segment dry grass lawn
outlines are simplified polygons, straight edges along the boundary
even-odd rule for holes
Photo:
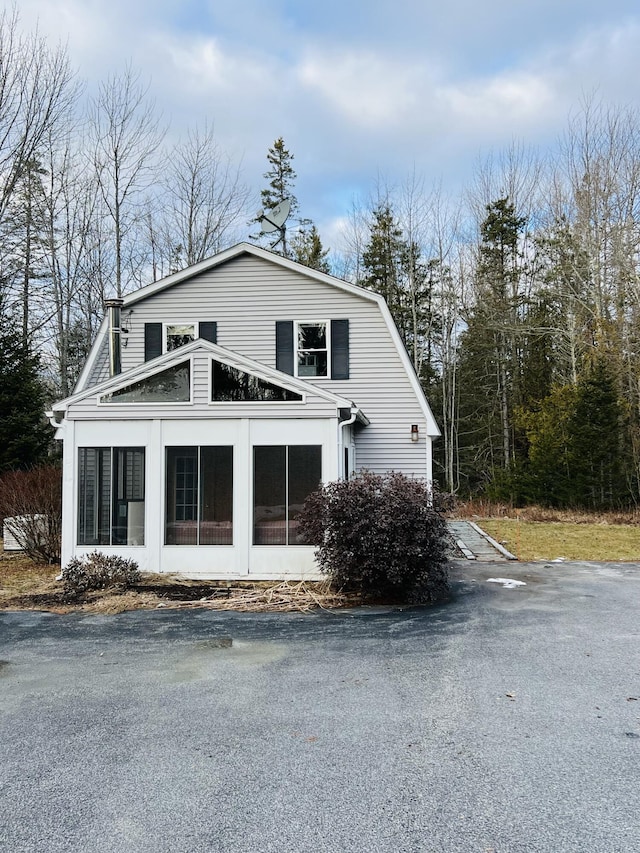
[[[561,559],[583,561],[640,562],[640,510],[597,513],[577,510],[561,510],[535,506],[516,509],[505,504],[479,500],[459,504],[454,515],[461,519],[471,519],[522,561],[533,561]]]
[[[557,521],[551,522],[536,522],[507,518],[477,519],[478,525],[522,561],[551,560],[561,558],[568,560],[586,560],[620,562],[640,562],[640,526],[602,523],[595,524]]]
[[[357,603],[354,598],[331,590],[326,582],[278,583],[269,582],[253,583],[210,581],[194,581],[174,576],[145,574],[142,581],[133,588],[121,590],[111,589],[87,592],[77,601],[65,596],[62,583],[55,580],[60,571],[59,566],[37,565],[21,554],[0,552],[0,610],[44,610],[58,613],[83,612],[113,614],[135,609],[192,608],[229,609],[254,612],[267,611],[293,611],[306,612],[319,608],[327,609],[348,606]]]

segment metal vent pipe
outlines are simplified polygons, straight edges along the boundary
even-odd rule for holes
[[[114,376],[121,373],[121,311],[124,301],[122,298],[115,298],[104,301],[105,307],[108,311],[109,333],[109,375]]]

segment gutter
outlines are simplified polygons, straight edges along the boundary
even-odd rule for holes
[[[339,468],[342,472],[343,479],[347,479],[349,472],[343,470],[344,466],[344,428],[353,425],[358,419],[365,426],[369,424],[369,420],[364,415],[356,405],[352,404],[350,410],[350,416],[346,419],[339,422],[338,454],[339,458]],[[340,414],[345,410],[340,409]]]

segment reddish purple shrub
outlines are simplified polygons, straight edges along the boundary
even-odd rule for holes
[[[380,475],[364,472],[352,480],[331,482],[309,496],[299,517],[301,528],[308,541],[316,545],[316,558],[321,569],[336,587],[357,592],[366,600],[418,603],[432,603],[447,598],[449,594],[447,555],[450,543],[446,521],[438,509],[439,499],[424,481],[412,479],[398,473]]]

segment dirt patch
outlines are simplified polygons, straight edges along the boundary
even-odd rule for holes
[[[319,608],[330,609],[358,604],[355,597],[331,590],[327,582],[249,582],[192,581],[176,576],[145,574],[139,583],[129,589],[115,588],[87,592],[80,596],[66,594],[62,582],[55,580],[60,570],[58,566],[36,565],[22,554],[4,553],[0,555],[0,610],[41,610],[62,614],[74,612],[86,612],[114,614],[130,610],[195,607],[256,612],[263,611],[295,611],[306,612]]]

